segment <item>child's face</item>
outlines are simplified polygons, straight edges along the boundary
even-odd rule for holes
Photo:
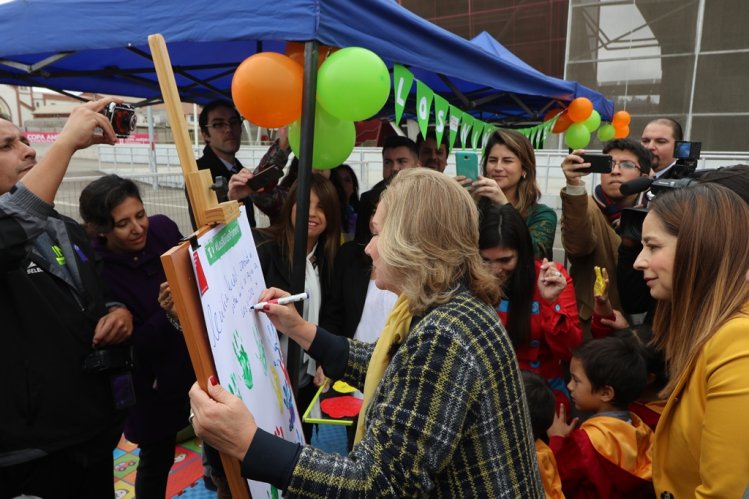
[[[585,412],[598,412],[601,406],[601,400],[597,393],[593,391],[591,383],[587,376],[580,358],[573,357],[571,360],[570,369],[571,379],[567,386],[576,409]]]

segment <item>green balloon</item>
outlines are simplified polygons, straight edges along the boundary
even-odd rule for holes
[[[336,118],[318,106],[316,112],[315,119],[312,166],[316,169],[331,169],[346,161],[353,149],[356,139],[356,129],[354,123]],[[290,145],[296,156],[300,157],[300,136],[301,118],[289,125],[288,133]]]
[[[590,141],[590,133],[583,123],[574,123],[565,131],[565,142],[570,149],[582,149],[586,147]]]
[[[345,120],[356,121],[368,119],[382,109],[390,93],[391,82],[388,69],[380,57],[372,51],[358,47],[349,47],[337,51],[328,57],[319,69],[317,84],[317,102],[333,116]]]
[[[600,126],[601,122],[601,117],[599,113],[595,110],[593,110],[589,118],[584,121],[583,124],[590,133],[593,133]]]
[[[614,138],[615,134],[615,129],[613,125],[606,123],[600,127],[597,133],[598,139],[603,142],[606,142]]]

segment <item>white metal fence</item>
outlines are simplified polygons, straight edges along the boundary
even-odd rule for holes
[[[139,184],[146,209],[151,214],[162,213],[175,220],[184,234],[191,232],[191,228],[184,189],[184,181],[175,147],[171,145],[155,145],[156,163],[155,171],[151,171],[149,164],[149,151],[147,145],[117,145],[116,147],[98,146],[98,168],[102,174],[115,173],[124,177],[131,178]],[[565,183],[560,165],[567,152],[563,150],[541,150],[536,152],[538,182],[542,192],[542,202],[555,209],[560,217],[561,203],[559,192]],[[381,148],[355,148],[346,162],[355,170],[359,181],[360,194],[369,189],[382,178]],[[64,181],[56,199],[56,206],[60,212],[78,219],[78,199],[81,189],[97,177],[68,177]],[[749,163],[749,153],[705,152],[699,162],[698,169],[713,168],[740,163]],[[251,168],[258,164],[268,148],[262,147],[243,147],[237,155],[241,162]],[[455,175],[454,154],[450,154],[446,174]],[[589,193],[598,181],[598,175],[592,175],[586,178]],[[562,260],[561,241],[558,236],[555,243],[555,258]],[[267,218],[256,210],[259,227],[267,224]],[[202,148],[195,148],[196,158],[202,154]]]

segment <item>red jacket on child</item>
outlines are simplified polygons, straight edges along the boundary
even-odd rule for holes
[[[654,435],[651,429],[634,414],[630,412],[631,422],[608,416],[594,416],[582,423],[579,429],[574,430],[566,437],[551,437],[549,445],[554,453],[565,496],[569,498],[601,498],[616,499],[654,497],[654,491],[652,481],[652,450]]]
[[[516,354],[520,368],[534,372],[547,380],[558,378],[563,382],[564,374],[561,362],[570,362],[572,351],[582,343],[582,331],[579,320],[574,287],[570,276],[562,265],[555,263],[557,270],[563,274],[568,284],[554,302],[548,302],[541,297],[537,284],[534,289],[530,328],[530,339],[518,348]],[[509,301],[503,299],[497,308],[498,317],[506,327],[509,308]],[[535,274],[537,282],[542,261],[535,260]],[[566,394],[561,396],[568,402]]]

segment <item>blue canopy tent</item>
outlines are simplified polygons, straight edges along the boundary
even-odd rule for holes
[[[161,97],[147,42],[147,35],[161,32],[166,39],[182,101],[204,103],[218,97],[229,97],[232,74],[242,60],[259,51],[284,52],[286,40],[314,40],[333,47],[360,46],[376,52],[391,67],[394,62],[409,67],[415,76],[454,105],[485,120],[504,124],[538,121],[555,101],[562,105],[579,96],[589,97],[604,120],[612,117],[613,103],[600,94],[575,83],[548,77],[518,59],[485,33],[470,42],[427,21],[390,0],[286,0],[282,2],[243,0],[220,2],[213,0],[174,1],[122,0],[17,0],[0,4],[0,28],[4,41],[0,50],[0,83],[142,97],[145,103],[160,101]],[[392,114],[393,105],[385,105],[383,115]]]

